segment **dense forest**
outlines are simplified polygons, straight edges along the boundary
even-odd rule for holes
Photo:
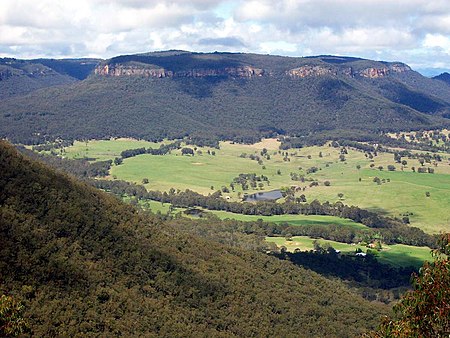
[[[376,326],[381,314],[389,310],[380,304],[370,303],[352,293],[340,282],[328,280],[311,271],[257,251],[228,246],[187,234],[176,227],[154,216],[148,215],[106,194],[20,155],[13,147],[2,141],[0,145],[0,265],[1,272],[0,290],[6,301],[15,300],[24,305],[23,315],[32,336],[73,336],[79,334],[93,335],[156,336],[287,336],[301,334],[305,336],[355,336]]]

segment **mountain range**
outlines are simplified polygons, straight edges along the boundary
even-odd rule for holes
[[[384,62],[341,56],[291,57],[234,53],[197,53],[181,51],[168,51],[119,56],[108,60],[27,60],[3,59],[0,63],[0,96],[0,135],[15,142],[34,143],[57,138],[80,139],[119,137],[132,137],[151,140],[188,137],[197,140],[209,140],[226,139],[250,142],[263,136],[284,135],[305,136],[317,133],[354,131],[376,134],[382,131],[394,131],[443,127],[450,125],[450,85],[445,75],[433,78],[424,77],[402,62]]]

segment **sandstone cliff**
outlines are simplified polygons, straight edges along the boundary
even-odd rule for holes
[[[332,75],[337,75],[337,69],[331,67],[317,66],[316,66],[307,65],[299,67],[290,70],[286,73],[292,77],[298,77],[302,78],[315,76]]]
[[[345,76],[350,77],[358,76],[366,78],[381,78],[389,75],[395,73],[401,73],[411,71],[411,68],[403,64],[397,63],[379,67],[371,67],[356,71],[351,67],[339,67],[315,65],[306,65],[296,68],[290,70],[285,73],[292,77],[297,78],[316,77],[328,75],[335,76],[341,74]]]
[[[411,68],[403,64],[397,63],[395,64],[387,65],[387,66],[379,68],[375,68],[373,67],[364,69],[359,72],[358,71],[358,75],[363,77],[370,78],[381,78],[389,75],[393,73],[403,73],[409,71],[411,71]]]
[[[265,75],[265,71],[263,69],[247,66],[216,68],[204,68],[185,70],[175,72],[161,68],[152,68],[145,65],[141,66],[137,65],[125,65],[117,64],[109,65],[103,65],[97,66],[94,72],[96,75],[105,76],[136,76],[160,78],[171,77],[193,77],[197,78],[213,76],[228,76],[238,78],[244,78],[257,77]]]

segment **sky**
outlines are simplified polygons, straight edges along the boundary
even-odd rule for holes
[[[33,58],[41,57],[52,58],[92,57],[107,58],[119,55],[171,49],[177,49],[201,52],[224,51],[299,56],[321,55],[325,54],[355,56],[377,60],[405,62],[414,69],[430,75],[450,70],[450,0],[257,0],[253,1],[235,0],[160,0],[1,0],[0,11],[0,57]]]

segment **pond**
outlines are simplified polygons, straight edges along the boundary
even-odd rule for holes
[[[261,201],[276,200],[283,197],[282,194],[280,190],[271,190],[273,191],[262,192],[258,192],[244,197],[244,201],[251,202]]]

